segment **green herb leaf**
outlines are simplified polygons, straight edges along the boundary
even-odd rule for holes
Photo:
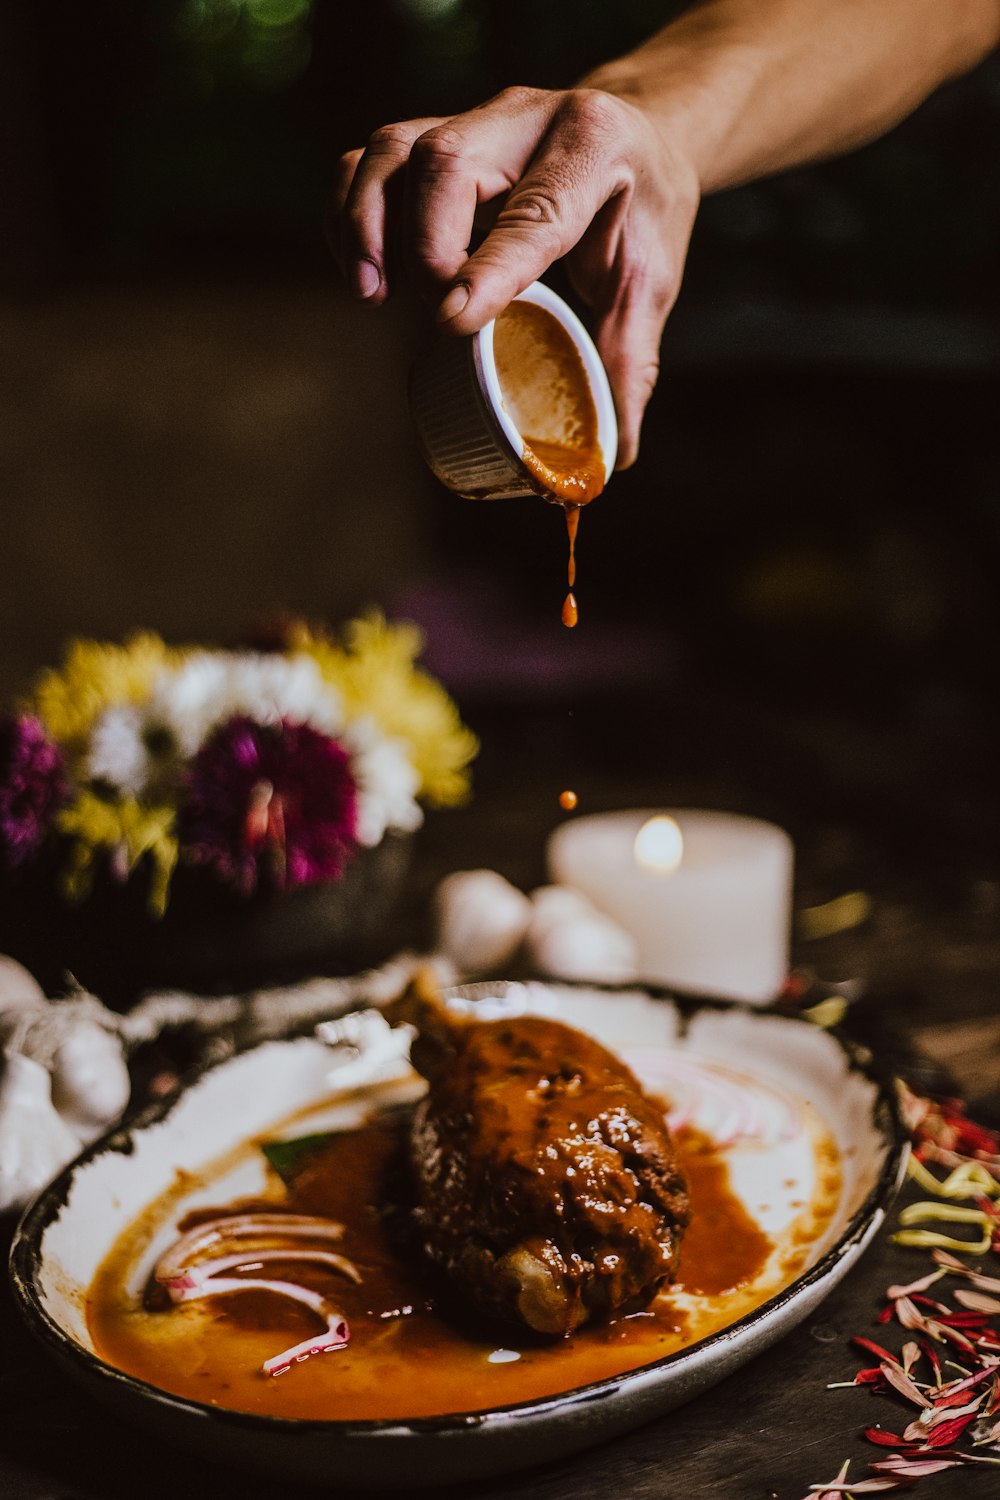
[[[286,1184],[292,1180],[302,1163],[303,1159],[330,1140],[334,1132],[322,1132],[288,1140],[266,1141],[261,1148],[269,1164]]]

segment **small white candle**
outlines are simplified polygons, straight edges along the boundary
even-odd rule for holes
[[[581,890],[595,906],[624,927],[637,941],[637,976],[685,989],[762,1003],[775,999],[788,971],[793,847],[785,831],[761,820],[721,812],[652,810],[602,814],[566,822],[552,834],[548,847],[549,874],[555,882]]]

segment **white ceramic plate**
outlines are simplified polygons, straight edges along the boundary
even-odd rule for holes
[[[772,1344],[810,1314],[853,1265],[880,1227],[905,1165],[906,1143],[891,1093],[849,1044],[801,1019],[735,1004],[682,1001],[655,992],[547,984],[488,984],[452,991],[453,1003],[491,1015],[533,1010],[557,1016],[599,1037],[626,1058],[645,1081],[672,1100],[675,1121],[688,1121],[726,1145],[732,1185],[748,1210],[777,1242],[791,1228],[816,1164],[809,1144],[818,1128],[836,1143],[842,1177],[838,1199],[797,1275],[751,1312],[695,1343],[638,1369],[586,1386],[492,1410],[383,1421],[305,1421],[227,1411],[166,1393],[112,1367],[96,1355],[86,1319],[85,1298],[95,1274],[117,1237],[185,1171],[195,1175],[248,1139],[272,1131],[312,1102],[329,1117],[331,1080],[346,1088],[376,1074],[396,1090],[406,1062],[379,1040],[357,1060],[338,1067],[329,1049],[312,1038],[268,1044],[200,1075],[176,1098],[94,1145],[62,1174],[28,1211],[15,1239],[11,1264],[15,1295],[34,1332],[71,1373],[123,1416],[197,1452],[283,1477],[340,1486],[413,1486],[487,1476],[572,1453],[669,1411],[697,1395]],[[245,1159],[212,1180],[208,1201],[217,1203],[255,1190]],[[320,1121],[298,1115],[296,1134],[315,1129]],[[177,1212],[196,1206],[204,1185]]]

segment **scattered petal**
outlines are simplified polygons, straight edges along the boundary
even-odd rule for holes
[[[960,1289],[954,1293],[955,1298],[963,1307],[980,1311],[989,1314],[1000,1313],[1000,1299],[975,1291],[967,1291]]]
[[[893,1475],[899,1478],[916,1479],[957,1466],[962,1460],[954,1458],[913,1459],[902,1455],[894,1455],[885,1460],[873,1463],[870,1467],[880,1473]]]
[[[932,1284],[947,1274],[947,1268],[943,1266],[906,1286],[893,1285],[888,1288],[886,1294],[891,1302],[903,1297],[911,1296],[913,1293],[926,1291]]]
[[[862,1336],[855,1336],[851,1338],[852,1343],[874,1355],[881,1361],[886,1361],[892,1363],[898,1363],[895,1356],[878,1344]]]
[[[922,1407],[930,1407],[931,1403],[910,1377],[906,1375],[898,1364],[883,1363],[882,1370],[887,1380],[897,1391],[915,1404]]]

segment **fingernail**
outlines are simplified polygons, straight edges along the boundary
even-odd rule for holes
[[[367,259],[362,259],[355,264],[355,286],[356,294],[363,300],[369,299],[377,293],[382,283],[381,275],[377,266],[371,261]]]
[[[452,288],[440,304],[437,313],[437,321],[441,323],[448,322],[462,312],[470,299],[471,293],[469,286],[463,283],[459,283]]]

